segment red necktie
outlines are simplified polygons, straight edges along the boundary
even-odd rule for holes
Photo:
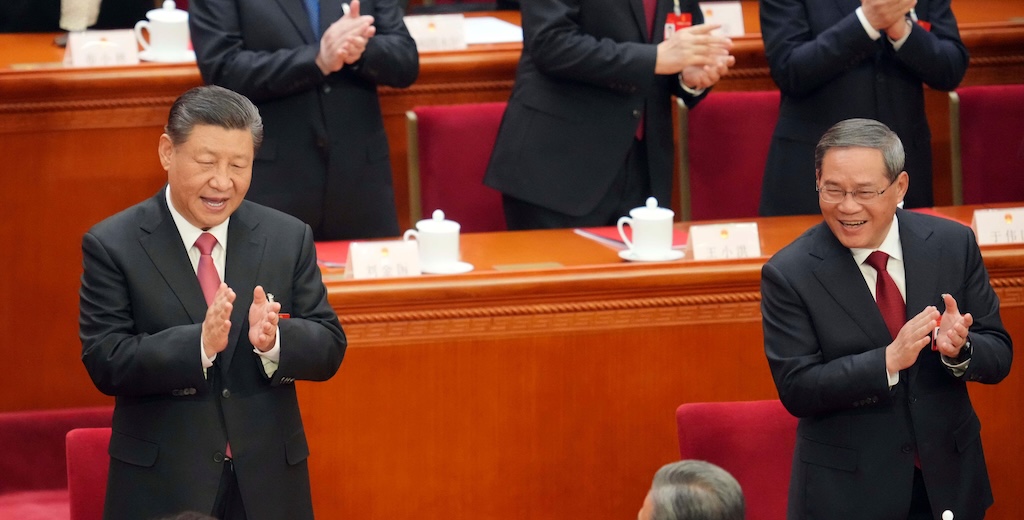
[[[221,282],[220,278],[212,258],[212,251],[217,242],[216,238],[211,233],[203,232],[196,241],[195,246],[200,250],[200,257],[197,269],[197,277],[200,283],[206,301],[209,306],[212,302]],[[226,445],[225,454],[227,458],[231,458],[231,453],[230,444]]]
[[[889,257],[886,253],[879,251],[873,251],[865,262],[878,272],[876,284],[875,298],[884,320],[893,338],[895,338],[906,321],[906,314],[905,303],[899,290],[886,268]]]
[[[220,278],[211,255],[213,248],[217,244],[217,240],[212,234],[204,232],[200,236],[196,241],[195,246],[200,250],[200,257],[197,269],[197,276],[206,301],[209,306],[212,302],[221,282]]]
[[[647,26],[647,31],[648,39],[652,38],[657,0],[644,0],[644,8]]]

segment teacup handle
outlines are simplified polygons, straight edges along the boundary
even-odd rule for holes
[[[408,241],[414,238],[418,239],[418,233],[417,231],[413,229],[408,229],[403,235],[403,239],[404,241]]]
[[[628,238],[624,229],[624,225],[628,224],[632,227],[633,219],[628,216],[622,216],[617,222],[617,228],[620,236],[622,240],[626,245],[628,249],[632,250],[633,246],[632,242]]]
[[[142,30],[145,28],[148,32],[149,24],[149,20],[140,20],[135,24],[134,29],[136,36],[137,40],[144,50],[149,50],[150,45],[146,38],[143,37]]]

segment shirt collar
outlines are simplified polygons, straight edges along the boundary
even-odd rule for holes
[[[885,253],[891,258],[897,259],[902,262],[902,249],[899,230],[898,217],[894,214],[893,219],[888,232],[882,243],[879,247],[874,249],[862,248],[851,248],[851,252],[855,260],[858,265],[863,264],[871,253],[877,250]]]
[[[193,225],[182,215],[177,211],[172,202],[170,192],[172,188],[168,184],[165,192],[165,196],[168,208],[170,212],[186,250],[194,247],[195,242],[204,230]],[[226,247],[228,225],[230,218],[229,216],[225,221],[205,231],[211,233],[217,240],[218,245],[222,247]]]

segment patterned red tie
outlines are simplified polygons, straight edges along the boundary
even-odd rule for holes
[[[906,314],[905,303],[899,290],[886,268],[889,257],[886,253],[879,251],[873,251],[865,262],[878,272],[876,284],[875,298],[884,320],[891,334],[894,339],[906,321]]]
[[[217,290],[221,282],[220,278],[211,255],[213,248],[217,244],[217,240],[212,234],[204,232],[200,236],[196,241],[195,246],[200,250],[200,257],[197,269],[197,276],[208,306],[212,303]]]

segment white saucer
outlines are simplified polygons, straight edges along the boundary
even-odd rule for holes
[[[459,274],[468,272],[473,270],[474,266],[469,263],[460,261],[454,263],[440,266],[422,267],[421,270],[423,273],[434,274]]]
[[[157,53],[150,50],[144,50],[139,52],[139,59],[145,61],[163,63],[187,63],[196,61],[196,56],[194,50],[189,50],[170,53]]]
[[[637,257],[632,250],[625,250],[619,251],[618,256],[623,259],[629,261],[650,262],[671,261],[680,259],[684,257],[684,251],[672,249],[668,253],[661,257]]]

